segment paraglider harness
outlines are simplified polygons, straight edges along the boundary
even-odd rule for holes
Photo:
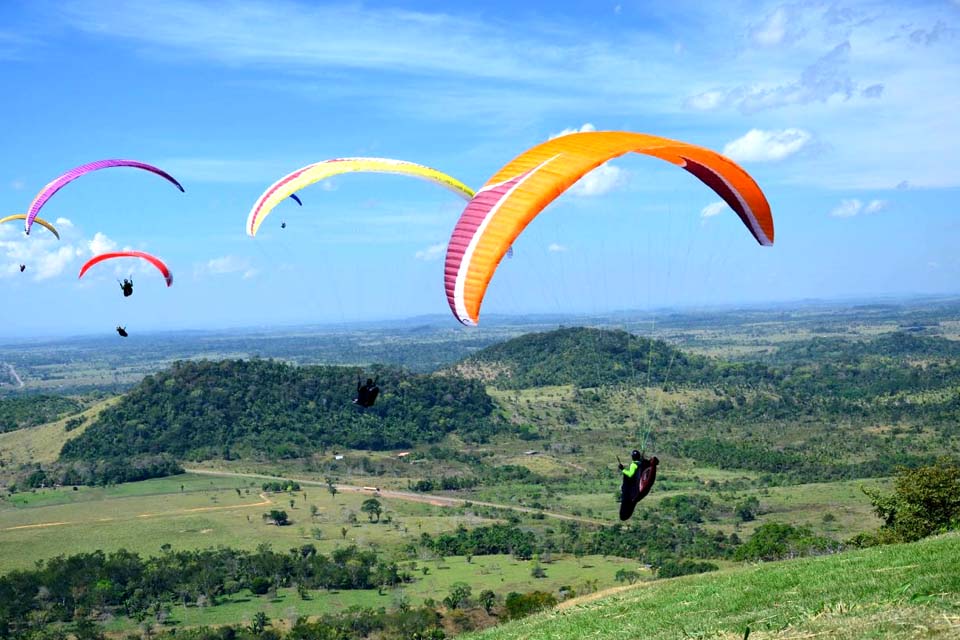
[[[631,517],[637,505],[651,490],[656,478],[656,472],[659,461],[657,457],[645,458],[641,452],[634,450],[631,455],[632,461],[630,466],[627,470],[618,458],[618,466],[622,473],[623,477],[621,493],[620,520],[625,521]]]
[[[121,288],[123,292],[124,297],[130,297],[133,293],[133,283],[132,278],[128,279],[124,279],[121,284]]]
[[[120,326],[116,326],[116,330],[121,337],[128,337],[128,334],[124,327]]]
[[[361,379],[358,375],[357,382],[357,398],[353,400],[353,403],[364,408],[368,408],[373,406],[380,391],[376,380],[368,378],[365,385],[361,383]]]
[[[22,273],[25,271],[26,267],[26,265],[24,264],[20,264],[19,267],[20,272]]]

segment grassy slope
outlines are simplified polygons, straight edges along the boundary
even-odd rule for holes
[[[960,637],[960,535],[953,534],[906,545],[889,546],[830,556],[758,565],[709,574],[644,584],[598,599],[585,599],[576,604],[467,637],[491,640],[630,637],[657,638],[742,638],[747,625],[753,630],[749,638],[897,638]]]
[[[71,414],[51,423],[0,434],[0,460],[14,467],[31,462],[51,462],[57,458],[64,443],[83,433],[101,411],[118,401],[119,397],[114,397],[95,404],[78,414]],[[77,417],[87,418],[84,424],[68,432],[65,427],[67,421]]]

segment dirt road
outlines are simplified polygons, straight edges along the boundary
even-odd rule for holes
[[[430,504],[434,506],[461,507],[467,504],[501,509],[530,514],[541,513],[546,517],[559,520],[573,521],[594,526],[609,526],[613,523],[595,519],[538,510],[533,508],[495,503],[404,491],[385,489],[374,490],[360,486],[336,484],[337,491],[347,493],[360,493],[379,496],[385,498],[414,502]],[[190,473],[205,475],[227,477],[238,477],[273,480],[278,480],[277,476],[260,474],[219,471],[200,469],[184,469]],[[295,481],[302,485],[321,486],[325,487],[326,483],[321,481],[296,478],[284,476],[284,479]]]

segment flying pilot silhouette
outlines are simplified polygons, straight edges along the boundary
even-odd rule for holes
[[[365,385],[361,383],[361,379],[358,375],[357,382],[357,398],[353,400],[353,403],[365,408],[368,408],[373,406],[380,391],[376,380],[368,378]]]
[[[128,334],[125,328],[126,327],[118,326],[117,325],[116,330],[120,336],[125,338],[128,337]]]
[[[124,279],[121,284],[121,288],[123,292],[124,297],[130,297],[133,293],[133,282],[132,277],[128,279]]]
[[[19,267],[20,272],[22,273],[25,271],[26,267],[26,265],[24,264],[20,264]]]

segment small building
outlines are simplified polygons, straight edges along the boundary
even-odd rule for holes
[[[538,455],[540,453],[536,450],[527,450],[529,451],[525,451],[524,454],[530,456],[534,455]]]
[[[342,460],[344,459],[344,455],[340,454],[336,454],[334,457],[335,460]]]
[[[410,454],[410,452],[401,452],[396,455],[397,458],[404,458],[409,456]]]

